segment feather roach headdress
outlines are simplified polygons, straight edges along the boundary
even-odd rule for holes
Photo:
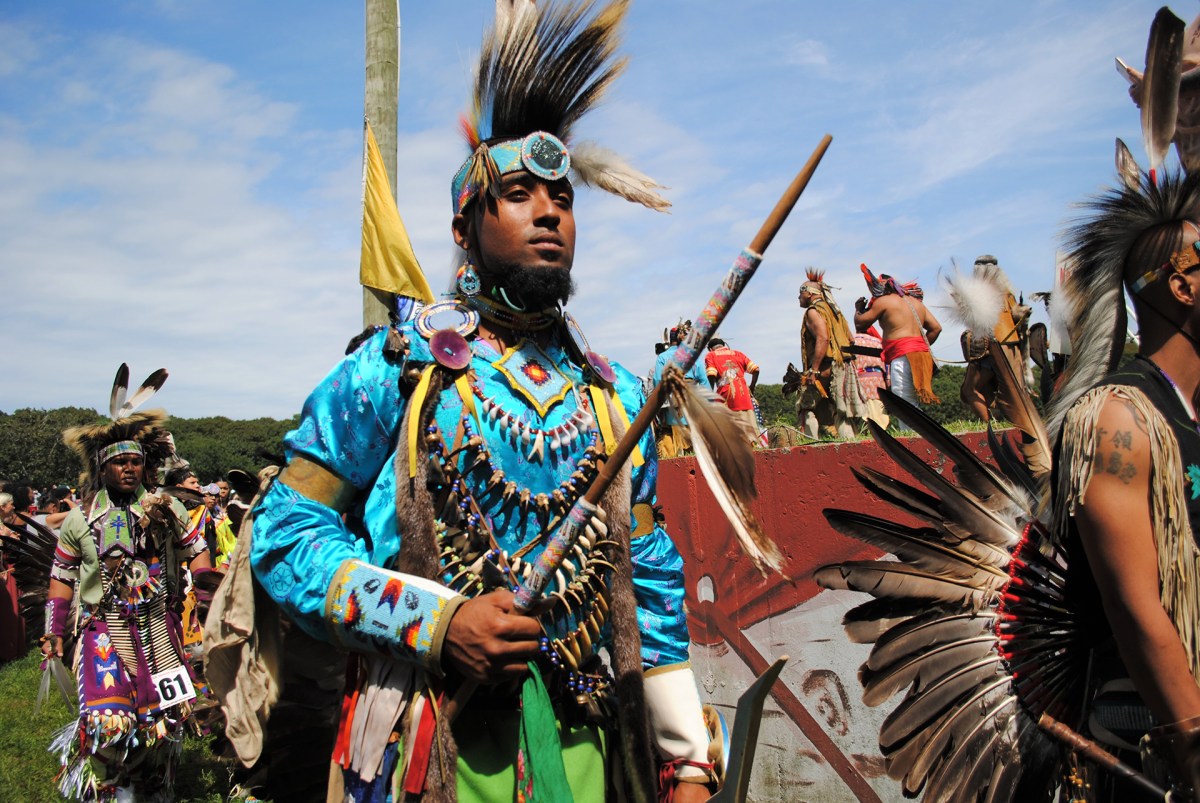
[[[916,281],[902,283],[893,277],[886,274],[880,274],[877,278],[873,273],[864,263],[859,265],[872,297],[877,298],[882,296],[889,292],[893,292],[899,295],[910,295],[920,300],[924,298],[924,291]]]
[[[842,314],[837,304],[832,291],[834,288],[824,281],[825,270],[809,267],[806,270],[806,281],[802,284],[801,289],[814,293],[833,309],[836,314],[841,316]]]
[[[174,453],[173,443],[165,427],[167,415],[163,410],[135,411],[162,387],[168,375],[166,369],[160,369],[151,374],[132,395],[128,395],[129,367],[123,363],[117,371],[110,397],[109,415],[110,421],[100,424],[71,427],[63,432],[63,443],[79,455],[84,465],[79,482],[82,494],[87,494],[99,489],[100,466],[119,454],[134,453],[144,455],[146,477],[153,477],[158,467]]]
[[[1159,277],[1183,244],[1182,233],[1177,233],[1159,248],[1147,248],[1148,238],[1157,232],[1181,228],[1179,224],[1200,219],[1200,174],[1188,176],[1172,171],[1159,170],[1153,182],[1148,174],[1138,173],[1126,147],[1118,140],[1118,171],[1122,177],[1122,186],[1111,189],[1083,206],[1089,213],[1067,232],[1068,261],[1072,269],[1064,289],[1070,324],[1071,360],[1060,389],[1049,412],[1047,426],[1051,440],[1056,438],[1062,418],[1077,398],[1116,367],[1126,343],[1127,321],[1124,293],[1126,271],[1138,270],[1129,287],[1136,294]],[[1135,251],[1150,259],[1147,265],[1133,265]]]
[[[463,133],[472,152],[452,181],[452,206],[457,215],[479,192],[495,191],[499,177],[522,169],[551,181],[573,174],[578,180],[657,210],[670,206],[655,190],[661,186],[610,151],[590,143],[572,143],[573,125],[599,101],[626,63],[615,56],[620,27],[628,8],[628,0],[614,0],[595,12],[593,2],[564,4],[540,9],[530,0],[500,0],[495,25],[485,38],[477,67],[471,113],[462,120]]]

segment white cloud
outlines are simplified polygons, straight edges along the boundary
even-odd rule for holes
[[[935,9],[933,4],[824,7],[767,0],[753,4],[705,4],[682,16],[677,5],[637,4],[628,42],[633,61],[607,102],[583,123],[578,134],[613,148],[670,188],[673,212],[663,216],[593,192],[580,193],[576,314],[596,347],[644,373],[663,327],[696,314],[823,132],[833,132],[834,145],[722,332],[762,364],[764,381],[774,381],[799,354],[796,290],[806,265],[825,267],[846,309],[862,290],[859,261],[933,286],[938,266],[995,252],[1020,288],[1043,289],[1066,205],[1109,177],[1112,134],[1136,131],[1136,115],[1110,65],[1113,54],[1138,60],[1154,9],[1044,2],[1022,11]],[[53,14],[0,24],[0,236],[0,271],[7,303],[0,334],[11,347],[0,356],[0,408],[101,403],[116,363],[128,359],[137,373],[166,364],[173,372],[161,402],[182,415],[290,416],[359,326],[358,253],[361,131],[354,100],[329,119],[327,65],[248,66],[256,55],[206,41],[242,19],[205,20],[206,32],[185,46],[183,5],[164,1],[153,24],[65,28]],[[467,2],[405,9],[402,52],[399,208],[433,287],[446,287],[450,257],[448,182],[466,154],[453,121],[466,102],[470,58],[489,5]],[[345,82],[359,87],[361,66]]]
[[[23,73],[32,67],[41,51],[37,38],[30,26],[15,22],[0,20],[0,78]]]
[[[809,38],[795,38],[787,42],[780,55],[783,63],[795,66],[818,68],[818,72],[823,72],[830,67],[831,62],[828,47],[821,41]]]
[[[64,56],[46,67],[45,93],[73,103],[42,106],[23,131],[9,127],[0,143],[0,256],[11,313],[0,324],[6,342],[23,344],[0,357],[0,368],[9,379],[0,392],[0,410],[22,405],[100,404],[115,365],[128,360],[136,371],[166,365],[174,374],[161,399],[180,414],[288,415],[337,355],[358,320],[358,299],[337,290],[357,278],[357,233],[349,227],[332,243],[317,226],[310,230],[288,207],[267,202],[285,157],[304,159],[306,148],[287,150],[295,111],[287,105],[267,100],[223,65],[130,41],[96,40],[91,54]],[[357,216],[357,191],[347,188],[344,218],[352,227]]]

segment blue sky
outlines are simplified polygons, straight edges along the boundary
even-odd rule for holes
[[[1075,203],[1113,181],[1113,137],[1121,136],[1141,156],[1137,112],[1112,64],[1115,55],[1140,68],[1156,2],[1057,1],[1013,3],[640,0],[630,12],[625,42],[630,65],[605,104],[579,126],[577,137],[599,140],[672,189],[669,216],[587,190],[579,194],[575,313],[596,348],[645,374],[662,328],[695,315],[824,132],[835,136],[827,156],[722,333],[763,366],[763,382],[778,382],[788,361],[800,362],[797,288],[808,265],[824,268],[846,310],[864,290],[857,265],[921,281],[936,306],[938,272],[991,252],[1025,293],[1051,288],[1056,243]],[[179,416],[290,417],[360,328],[359,252],[363,49],[363,4],[324,2],[267,2],[103,2],[0,5],[0,328],[0,408],[104,405],[116,365],[127,360],[138,378],[163,365],[172,375],[157,401]],[[433,287],[445,287],[451,258],[449,180],[466,154],[455,123],[466,104],[473,56],[493,10],[492,0],[402,2],[399,208]],[[946,359],[961,359],[954,330],[934,350]],[[1193,8],[1177,2],[1176,13],[1190,20]]]

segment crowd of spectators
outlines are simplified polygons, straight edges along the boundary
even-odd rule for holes
[[[83,503],[74,487],[64,484],[38,488],[28,481],[0,479],[0,662],[21,656],[42,632],[23,615],[22,596],[32,589],[21,588],[17,580],[18,542],[31,540],[40,530],[42,543],[51,542],[70,511]],[[189,512],[188,529],[201,528],[215,566],[219,571],[226,568],[237,541],[237,533],[258,484],[249,473],[235,469],[205,483],[186,465],[166,473],[157,489],[178,498]]]

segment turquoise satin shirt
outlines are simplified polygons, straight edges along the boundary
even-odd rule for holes
[[[298,427],[284,438],[288,459],[299,453],[333,471],[360,491],[345,524],[337,513],[276,481],[256,510],[251,561],[257,577],[268,592],[306,632],[328,642],[324,619],[326,595],[338,567],[349,558],[390,569],[404,537],[396,528],[396,459],[408,459],[400,427],[406,403],[399,390],[402,366],[388,361],[383,352],[387,330],[375,334],[339,363],[306,400]],[[666,532],[656,524],[652,532],[632,540],[633,583],[638,606],[643,662],[646,668],[687,662],[689,637],[686,624],[682,559]],[[479,424],[493,460],[521,487],[548,494],[574,471],[574,461],[586,444],[581,442],[536,461],[527,459],[528,448],[516,447],[497,422],[484,415]],[[567,420],[578,405],[574,389],[541,416],[494,364],[502,358],[480,340],[474,340],[472,363],[480,392],[507,411],[519,412],[547,430]],[[538,534],[538,519],[482,494],[482,481],[475,475],[473,484],[501,548],[511,553]],[[632,503],[656,504],[657,457],[650,432],[639,443],[646,462],[632,471]],[[442,392],[434,415],[443,433],[451,439],[464,413],[464,405],[454,386]],[[615,363],[617,394],[632,419],[645,402],[640,381]],[[553,342],[542,351],[576,389],[585,379],[561,346]],[[410,364],[432,362],[427,342],[407,323],[399,329],[410,340]],[[540,546],[527,557],[535,559]]]

